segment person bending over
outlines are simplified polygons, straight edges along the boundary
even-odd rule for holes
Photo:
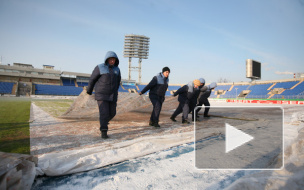
[[[190,82],[177,90],[173,95],[173,96],[177,96],[178,94],[178,98],[179,104],[177,108],[170,118],[172,121],[176,122],[176,116],[180,114],[181,113],[183,113],[182,118],[182,123],[187,124],[191,123],[189,122],[188,121],[188,115],[193,105],[191,104],[197,100],[198,90],[199,92],[199,87],[201,84],[201,82],[197,79],[195,80]],[[192,115],[194,115],[193,112]]]

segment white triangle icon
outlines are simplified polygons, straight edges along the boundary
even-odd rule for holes
[[[227,153],[236,148],[254,139],[255,138],[245,133],[240,130],[239,130],[232,126],[227,123],[225,123],[226,133],[226,139],[225,143],[226,147],[226,153]]]

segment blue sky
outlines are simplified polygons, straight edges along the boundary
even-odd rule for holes
[[[106,52],[110,50],[114,51],[119,55],[122,78],[126,79],[128,75],[128,58],[123,58],[124,35],[129,34],[138,34],[150,37],[150,43],[149,58],[142,61],[142,82],[148,82],[165,66],[171,67],[170,84],[185,83],[196,78],[204,77],[207,83],[217,81],[222,78],[231,82],[250,81],[246,76],[246,59],[253,59],[262,62],[262,80],[272,80],[293,78],[293,73],[303,72],[304,48],[304,0],[200,0],[195,1],[177,0],[81,0],[27,0],[0,0],[0,56],[2,56],[2,64],[11,64],[15,62],[30,64],[37,68],[42,68],[42,65],[54,65],[56,70],[86,73],[91,73],[96,65],[103,62]],[[138,76],[137,72],[132,72],[132,79],[137,80]],[[132,62],[135,67],[139,59],[133,59]]]

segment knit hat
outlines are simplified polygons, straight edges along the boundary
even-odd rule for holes
[[[164,67],[162,70],[162,73],[166,71],[169,71],[170,74],[170,69],[168,67]]]
[[[200,80],[196,79],[193,81],[194,85],[198,86],[202,85],[201,84]]]

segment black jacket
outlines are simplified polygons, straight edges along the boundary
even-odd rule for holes
[[[165,97],[166,92],[168,88],[168,78],[165,78],[162,73],[160,73],[155,76],[154,76],[150,82],[141,92],[143,94],[149,90],[149,96],[153,96]]]
[[[204,87],[200,89],[200,92],[198,97],[198,101],[203,101],[203,99],[205,99],[209,98],[210,94],[211,96],[212,89],[213,89],[218,85],[214,82],[209,85],[205,86]]]
[[[185,103],[196,102],[199,94],[199,87],[198,89],[194,88],[194,86],[193,82],[190,82],[186,85],[185,85],[177,90],[173,95],[174,96],[175,96],[179,95],[178,100],[181,103]]]
[[[92,94],[94,86],[95,88],[95,98],[96,100],[107,101],[112,101],[116,102],[118,97],[118,91],[121,80],[121,76],[119,66],[118,68],[119,63],[119,59],[115,53],[110,51],[106,54],[105,59],[105,63],[100,64],[95,67],[90,78],[89,85],[88,83],[87,93]],[[115,57],[116,59],[114,66],[110,67],[107,61],[109,57]]]

